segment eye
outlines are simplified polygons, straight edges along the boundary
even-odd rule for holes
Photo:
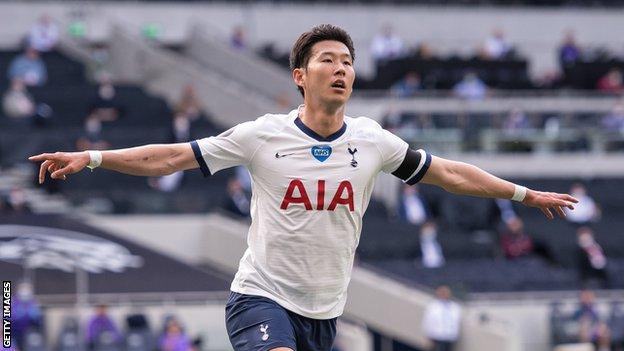
[[[330,63],[333,61],[331,59],[327,58],[325,59],[323,59],[322,62],[326,62]]]
[[[344,61],[344,64],[348,66],[351,66],[353,64],[349,61]]]

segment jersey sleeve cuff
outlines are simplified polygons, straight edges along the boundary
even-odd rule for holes
[[[200,167],[200,169],[204,177],[207,177],[211,175],[211,173],[201,153],[201,151],[199,145],[197,141],[191,141],[190,143],[195,157]]]

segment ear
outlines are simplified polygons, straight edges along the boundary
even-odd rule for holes
[[[302,87],[303,89],[305,78],[305,69],[299,68],[295,68],[292,72],[292,76],[294,81],[296,85]]]

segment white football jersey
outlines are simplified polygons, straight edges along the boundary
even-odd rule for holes
[[[331,136],[324,138],[305,126],[298,116],[298,110],[294,110],[287,115],[268,114],[253,121],[240,124],[219,135],[190,142],[202,171],[206,176],[225,168],[241,165],[248,167],[252,178],[251,221],[248,237],[248,248],[240,261],[239,268],[231,286],[233,292],[270,298],[285,308],[300,315],[317,319],[327,319],[339,316],[343,311],[355,253],[362,227],[362,217],[368,205],[376,177],[380,171],[393,172],[403,163],[408,147],[407,143],[381,127],[377,122],[365,117],[353,118],[345,116],[343,127]],[[412,173],[410,179],[421,178],[428,166],[423,168],[424,156],[417,170]],[[429,163],[431,157],[419,150],[420,155],[426,155]]]

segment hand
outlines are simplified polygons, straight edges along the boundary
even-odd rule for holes
[[[542,192],[528,189],[526,196],[522,203],[527,206],[540,208],[540,209],[548,219],[553,219],[554,216],[550,209],[555,210],[561,218],[565,218],[567,216],[562,208],[566,207],[573,211],[575,205],[579,200],[567,194],[563,194],[548,192]]]
[[[90,162],[89,152],[84,152],[72,152],[68,153],[64,152],[45,153],[29,157],[29,160],[35,162],[43,162],[40,167],[39,174],[39,185],[44,182],[46,171],[51,172],[51,179],[66,179],[66,175],[76,173],[85,168]]]

